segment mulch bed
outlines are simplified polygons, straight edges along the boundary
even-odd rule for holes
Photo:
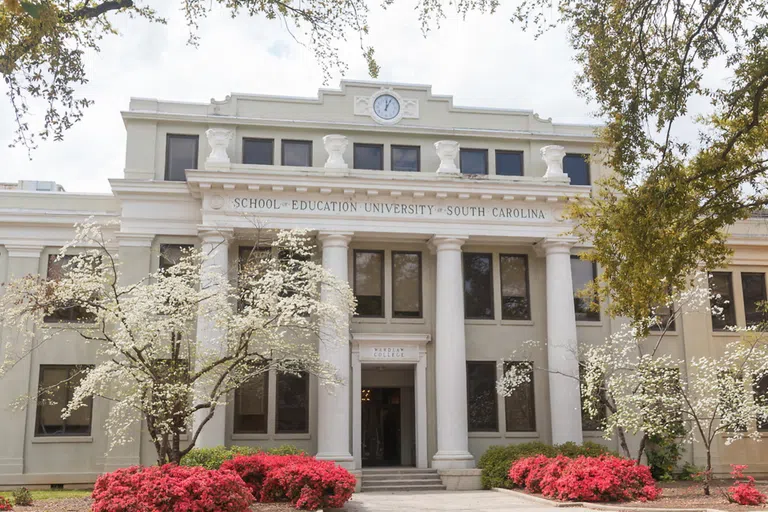
[[[39,500],[32,506],[26,507],[14,507],[14,512],[90,512],[92,499],[89,497],[81,497],[79,498],[67,498],[61,499]],[[256,504],[251,508],[256,512],[287,512],[297,510],[288,503],[265,503],[263,504]]]
[[[655,501],[643,503],[632,502],[630,506],[648,508],[701,508],[717,509],[729,511],[744,511],[761,509],[761,507],[752,507],[729,503],[724,494],[734,481],[728,480],[717,480],[712,483],[710,496],[705,496],[700,482],[691,481],[665,482],[660,484],[663,490],[662,497]],[[756,486],[762,493],[768,493],[768,484],[759,481]]]

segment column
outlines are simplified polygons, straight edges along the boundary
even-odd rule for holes
[[[359,357],[359,349],[353,348],[352,359],[352,378],[351,382],[352,388],[352,453],[354,460],[354,469],[362,469],[362,413],[361,408],[362,392],[362,374],[361,363]]]
[[[334,387],[320,386],[318,392],[318,424],[317,459],[331,460],[348,469],[354,469],[354,460],[350,453],[350,367],[349,318],[346,314],[343,319],[337,320],[343,324],[339,327],[337,325],[321,326],[320,339],[318,351],[321,359],[334,365],[337,369],[337,376],[342,383]],[[348,246],[353,233],[339,232],[320,232],[317,237],[322,246],[322,266],[338,278],[346,282],[348,278]],[[321,291],[321,301],[338,301],[332,289],[324,288]],[[339,333],[344,333],[341,339],[338,339]]]
[[[416,365],[414,382],[415,386],[415,413],[416,435],[416,468],[428,468],[427,451],[427,390],[427,365],[426,350],[420,353],[419,361]]]
[[[437,252],[436,295],[436,334],[435,341],[436,365],[437,451],[432,460],[432,467],[439,469],[458,469],[474,467],[474,460],[468,449],[467,389],[466,376],[466,359],[461,247],[466,237],[434,236],[432,242]]]
[[[544,252],[546,259],[547,329],[547,345],[549,377],[552,443],[557,444],[568,442],[582,443],[581,408],[578,357],[578,344],[573,297],[574,293],[571,274],[570,251],[576,239],[545,239],[539,243],[540,249]]]
[[[19,475],[23,473],[27,426],[27,420],[34,422],[35,404],[31,401],[26,409],[18,409],[10,407],[11,403],[23,396],[36,391],[37,385],[30,382],[33,353],[21,359],[0,379],[0,415],[2,422],[0,429],[4,442],[0,442],[0,475],[6,474]],[[8,254],[8,281],[39,273],[42,245],[21,244],[17,245],[7,244],[5,247]],[[33,341],[5,326],[2,332],[2,340],[0,340],[0,365],[5,358],[15,358],[21,355],[25,349],[23,345]],[[9,349],[5,346],[11,339],[17,341]]]
[[[209,256],[202,264],[201,273],[208,274],[215,272],[221,273],[225,279],[228,273],[228,247],[233,231],[214,228],[200,228],[199,233],[202,243],[202,251]],[[201,303],[201,312],[198,317],[197,326],[197,346],[206,352],[217,351],[222,352],[226,350],[225,333],[209,318],[204,313],[205,305]],[[215,408],[214,415],[204,426],[197,440],[196,447],[212,447],[225,445],[226,437],[226,408],[220,405]],[[195,412],[194,419],[195,431],[209,413],[209,409],[202,409]]]

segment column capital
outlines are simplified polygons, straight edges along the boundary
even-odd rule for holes
[[[437,252],[447,250],[459,251],[469,237],[467,236],[445,235],[435,235],[429,240],[429,244],[433,251]]]
[[[353,232],[329,231],[318,231],[317,237],[323,248],[332,247],[347,248],[353,236]]]
[[[234,238],[234,228],[223,228],[221,227],[198,225],[198,237],[205,243],[218,243],[216,244],[227,243]]]
[[[547,238],[544,238],[534,244],[534,250],[538,256],[543,257],[550,254],[568,254],[578,241],[578,237],[551,237]]]
[[[8,243],[4,245],[9,257],[22,258],[39,258],[44,247],[42,244],[26,243]]]
[[[139,233],[126,233],[118,232],[116,235],[117,242],[120,247],[151,247],[155,237],[155,234]]]

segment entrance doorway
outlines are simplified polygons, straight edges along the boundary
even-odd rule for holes
[[[361,391],[362,435],[362,462],[364,467],[379,466],[401,466],[401,388],[365,388]]]

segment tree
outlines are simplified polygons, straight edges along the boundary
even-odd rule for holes
[[[315,375],[324,386],[339,383],[334,366],[319,359],[316,343],[323,333],[323,342],[340,342],[348,337],[346,319],[353,313],[355,301],[349,286],[313,260],[314,248],[308,235],[301,231],[276,232],[266,251],[254,252],[240,271],[237,285],[210,261],[211,255],[193,249],[185,250],[174,262],[134,283],[122,283],[121,265],[102,226],[90,220],[76,227],[76,238],[59,252],[62,259],[74,249],[82,251],[66,260],[61,277],[51,280],[29,275],[9,283],[0,301],[3,327],[19,334],[7,348],[4,370],[49,343],[56,343],[62,331],[71,331],[95,346],[98,353],[94,366],[82,369],[82,377],[69,404],[62,404],[64,418],[87,403],[90,397],[100,397],[112,402],[106,426],[110,436],[110,448],[125,441],[127,429],[138,419],[144,419],[157,453],[158,463],[177,462],[193,448],[203,427],[226,402],[230,393],[246,382],[271,370],[296,374],[303,371]],[[64,310],[80,321],[57,324],[48,323],[46,329],[37,328],[46,321]],[[207,324],[207,339],[195,341],[199,321]],[[338,297],[338,301],[321,301],[321,287]],[[179,439],[188,432],[190,444],[183,449]],[[47,399],[45,389],[32,399]]]
[[[111,0],[71,2],[67,0],[4,0],[0,5],[0,71],[7,86],[7,93],[16,116],[16,136],[12,144],[22,144],[31,150],[39,139],[62,140],[65,131],[79,121],[92,101],[78,93],[77,89],[89,80],[84,60],[85,51],[100,51],[99,42],[102,38],[116,33],[112,15],[119,14],[142,18],[151,22],[166,23],[165,19],[158,16],[152,0],[143,5],[135,0]],[[200,21],[216,8],[228,11],[233,17],[243,14],[280,21],[290,32],[292,25],[305,32],[305,42],[313,52],[327,82],[333,71],[345,72],[346,66],[339,54],[337,39],[345,40],[350,32],[359,38],[361,55],[367,62],[370,76],[376,78],[380,69],[374,57],[374,48],[367,44],[368,24],[368,0],[243,0],[210,2],[201,0],[182,0],[181,5],[190,32],[189,44],[198,44],[196,30]],[[445,17],[445,8],[452,5],[462,17],[472,10],[494,12],[500,0],[416,0],[415,11],[425,34]],[[31,101],[42,101],[46,106],[41,128],[33,128],[29,123]],[[386,8],[396,0],[386,0],[380,3]]]

